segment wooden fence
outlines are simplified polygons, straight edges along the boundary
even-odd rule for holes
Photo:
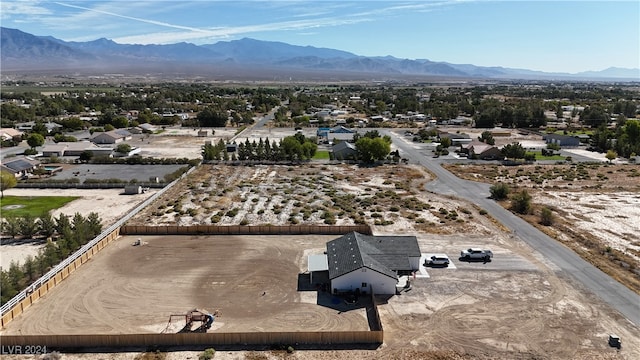
[[[105,334],[83,335],[2,335],[2,345],[5,350],[14,347],[45,347],[49,349],[124,348],[132,348],[149,347],[158,348],[181,347],[206,347],[220,345],[234,346],[239,348],[260,345],[327,345],[352,345],[361,344],[378,345],[383,343],[383,331],[333,331],[329,332],[242,332],[220,333],[189,333],[167,334]]]
[[[124,235],[296,235],[307,234],[330,235],[342,235],[354,231],[368,235],[372,235],[372,229],[367,225],[362,224],[358,225],[333,226],[315,225],[294,225],[274,226],[270,225],[242,226],[238,225],[234,226],[201,225],[183,226],[158,226],[136,225],[125,225],[121,227],[120,233]]]

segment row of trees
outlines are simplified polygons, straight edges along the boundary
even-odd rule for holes
[[[604,152],[613,151],[619,156],[627,158],[640,154],[640,121],[635,119],[630,120],[622,119],[622,121],[618,121],[616,128],[611,129],[602,124],[593,134],[591,140],[592,145],[596,150]]]
[[[289,136],[282,139],[279,143],[275,141],[270,142],[268,138],[264,140],[261,138],[257,141],[249,141],[249,139],[236,145],[236,151],[229,152],[227,148],[227,143],[222,139],[216,144],[207,144],[203,147],[202,154],[204,161],[218,160],[265,161],[291,161],[308,160],[314,157],[318,147],[313,139],[306,138],[302,133],[298,133],[293,136]]]
[[[32,238],[36,236],[47,237],[46,244],[35,257],[28,256],[22,264],[12,262],[7,270],[3,269],[0,273],[1,303],[3,304],[32,283],[39,276],[44,275],[47,271],[101,233],[102,229],[101,221],[97,214],[92,211],[86,218],[77,212],[72,218],[62,213],[57,219],[47,214],[37,219],[28,216],[19,218],[8,217],[2,221],[2,233],[14,237],[21,235],[25,238]]]

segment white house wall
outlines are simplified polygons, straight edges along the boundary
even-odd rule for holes
[[[332,289],[336,289],[339,291],[354,291],[359,288],[362,293],[364,291],[369,292],[369,286],[371,285],[375,294],[395,294],[396,290],[397,279],[393,279],[388,276],[382,274],[367,268],[362,268],[335,278],[331,281]],[[363,283],[367,283],[365,287],[361,287]]]

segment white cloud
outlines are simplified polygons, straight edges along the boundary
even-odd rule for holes
[[[42,1],[22,0],[15,1],[0,1],[0,18],[5,19],[12,18],[16,15],[23,16],[32,16],[47,15],[51,13],[47,8],[41,5]]]

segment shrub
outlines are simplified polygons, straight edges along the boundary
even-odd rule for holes
[[[531,197],[526,190],[523,190],[513,196],[511,200],[512,201],[511,205],[511,209],[516,212],[522,214],[528,214],[531,209]]]
[[[547,207],[545,207],[541,210],[540,217],[540,224],[547,226],[549,226],[553,224],[554,220],[554,215],[551,209]]]
[[[499,183],[491,186],[490,189],[491,198],[495,200],[503,200],[507,198],[510,192],[510,189],[508,185],[503,183]]]
[[[204,352],[199,355],[198,359],[201,360],[212,360],[215,354],[215,349],[211,348],[207,348]]]

